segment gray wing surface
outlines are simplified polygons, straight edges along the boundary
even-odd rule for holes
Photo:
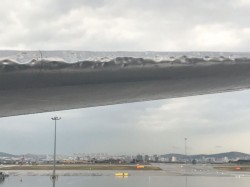
[[[190,53],[150,52],[98,52],[64,51],[0,51],[0,117],[4,117],[27,114],[81,108],[108,105],[123,103],[144,101],[188,96],[246,89],[250,87],[250,59],[248,53],[204,53],[194,52]]]

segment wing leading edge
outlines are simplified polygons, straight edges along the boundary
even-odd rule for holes
[[[85,57],[74,62],[66,62],[65,57],[61,57],[56,53],[50,53],[51,56],[55,55],[56,58],[47,57],[34,59],[29,57],[25,63],[20,63],[17,57],[20,52],[13,52],[12,57],[7,56],[4,59],[0,52],[0,117],[11,116],[60,110],[98,106],[141,101],[180,97],[245,89],[250,88],[250,59],[247,55],[243,56],[227,57],[215,55],[212,57],[208,57],[203,54],[198,56],[190,55],[191,56],[181,55],[171,56],[167,53],[161,56],[161,59],[146,56],[138,57],[140,55],[119,56],[106,58],[106,56],[93,59]],[[25,54],[32,56],[32,52],[26,52]]]

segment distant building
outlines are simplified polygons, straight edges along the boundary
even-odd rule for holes
[[[172,162],[176,162],[177,160],[175,156],[171,156],[173,157],[170,157],[169,161]]]
[[[159,159],[160,162],[168,162],[169,160],[169,159],[162,156],[160,156]]]
[[[150,156],[146,155],[144,157],[144,162],[148,162],[149,161],[149,157]]]
[[[215,163],[216,161],[216,159],[212,157],[209,157],[208,160],[209,163]]]
[[[238,160],[236,161],[229,161],[229,163],[233,163],[239,165],[250,165],[250,160]]]
[[[139,154],[138,154],[136,158],[137,162],[143,162],[143,156]]]
[[[224,157],[223,160],[223,162],[227,162],[225,163],[229,162],[229,161],[228,157]]]
[[[159,160],[159,159],[158,155],[154,155],[153,158],[154,160],[152,161],[158,162]]]

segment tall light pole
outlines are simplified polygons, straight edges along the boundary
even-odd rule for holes
[[[187,157],[187,138],[185,138],[185,154]]]
[[[56,178],[55,168],[56,164],[56,128],[57,120],[60,120],[62,118],[60,117],[52,117],[54,118],[50,118],[55,121],[55,125],[54,140],[54,157],[53,168],[53,172],[52,179],[55,180]]]

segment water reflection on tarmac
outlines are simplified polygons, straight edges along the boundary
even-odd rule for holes
[[[214,170],[214,165],[206,164],[199,164],[195,165],[189,164],[153,164],[156,166],[160,167],[166,174],[167,175],[172,175],[191,176],[222,176],[241,177],[250,177],[250,172],[236,171],[222,171],[215,169]]]
[[[250,183],[250,172],[228,171],[222,172],[213,168],[213,165],[166,164],[153,164],[162,168],[162,171],[128,171],[129,175],[128,177],[115,177],[114,173],[118,171],[60,171],[62,170],[57,171],[58,179],[54,181],[50,179],[51,171],[9,171],[10,176],[0,183],[0,187],[10,187],[14,186],[37,187],[49,186],[56,187],[67,187],[71,186],[78,187],[82,186],[95,187],[129,187],[133,186],[140,187],[166,187],[164,186],[173,187],[226,187],[248,187]]]
[[[206,164],[199,164],[195,165],[189,164],[169,164],[159,163],[155,163],[151,165],[159,167],[163,170],[143,171],[134,170],[128,171],[130,176],[217,176],[244,177],[250,177],[250,172],[238,171],[222,171],[215,169],[214,170],[214,165]],[[58,170],[56,172],[58,176],[113,176],[115,172],[120,172],[122,171],[102,170]],[[11,176],[51,176],[52,172],[53,171],[47,170],[11,170],[7,171],[4,172],[6,172]]]

